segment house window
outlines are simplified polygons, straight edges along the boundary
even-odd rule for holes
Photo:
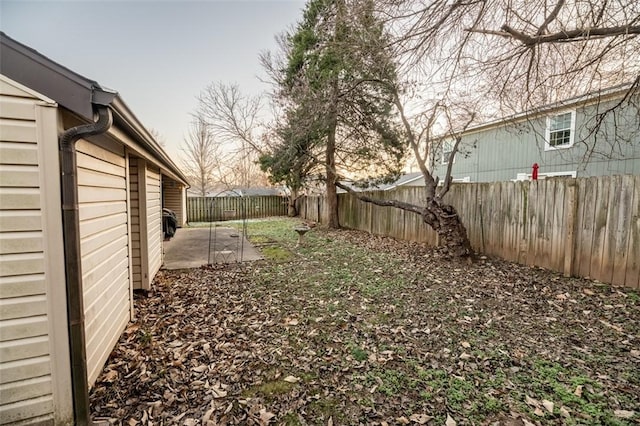
[[[573,145],[575,129],[575,111],[571,111],[548,117],[547,120],[545,147],[546,150],[550,150],[562,148],[567,148]]]
[[[455,143],[451,140],[446,140],[442,142],[442,164],[448,164],[452,156]],[[455,159],[454,157],[454,161],[455,163]]]

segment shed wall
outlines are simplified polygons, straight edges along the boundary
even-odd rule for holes
[[[104,138],[90,142],[82,140],[77,142],[78,186],[82,264],[84,298],[86,349],[88,378],[89,384],[93,384],[131,315],[129,295],[129,240],[127,232],[127,218],[126,166],[123,145]]]
[[[162,263],[162,243],[163,239],[162,226],[161,181],[160,170],[152,165],[147,164],[146,177],[146,189],[147,227],[147,242],[148,254],[149,276],[149,281],[151,281],[160,268]]]
[[[64,275],[63,266],[57,153],[56,104],[43,101],[25,88],[3,77],[0,81],[0,394],[0,424],[23,422],[31,423],[44,422],[69,423],[73,416],[70,395],[70,373],[67,344]]]
[[[134,157],[129,157],[130,203],[131,237],[132,267],[133,289],[142,289],[142,265],[141,246],[140,213],[139,178],[138,159]]]
[[[165,207],[172,210],[176,215],[178,227],[182,227],[185,222],[185,212],[183,209],[183,197],[184,191],[181,184],[163,175],[162,180],[163,202],[163,207]]]

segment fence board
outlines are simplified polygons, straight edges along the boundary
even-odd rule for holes
[[[283,216],[287,214],[287,198],[279,196],[248,196],[244,197],[187,197],[187,217],[189,222],[205,222],[231,220],[243,218],[261,218],[273,216]]]
[[[596,212],[597,208],[596,204],[597,190],[598,192],[597,182],[582,180],[581,185],[584,189],[581,205],[583,206],[583,210],[582,229],[580,230],[579,245],[578,251],[580,260],[577,275],[584,277],[591,277],[591,258],[593,254],[593,246]]]
[[[619,209],[620,197],[620,176],[613,176],[610,181],[609,198],[606,209],[607,213],[606,224],[603,239],[603,246],[601,270],[601,276],[599,279],[604,282],[611,282],[613,274],[615,243],[615,233],[617,229],[618,216],[610,206],[617,206]]]
[[[631,215],[633,196],[634,184],[632,176],[623,176],[620,181],[619,202],[619,206],[617,214],[617,226],[614,233],[610,234],[611,241],[610,242],[613,258],[613,273],[611,281],[614,285],[624,285],[627,265],[627,253],[629,234],[631,223]]]
[[[565,196],[564,185],[560,182],[554,182],[555,186],[552,191],[553,197],[553,204],[552,217],[553,223],[550,236],[552,245],[551,250],[550,264],[549,268],[555,270],[563,270],[564,266],[564,244],[566,232],[563,232],[564,226],[565,210],[564,212],[565,202]]]
[[[628,256],[625,279],[625,286],[634,287],[640,289],[640,176],[634,176],[633,199],[629,231],[629,240],[627,252]]]
[[[594,227],[591,262],[590,277],[594,279],[602,281],[603,276],[602,265],[604,250],[604,245],[607,217],[609,194],[609,184],[610,180],[602,177],[597,177],[597,188],[595,208],[596,212]]]
[[[640,288],[640,176],[604,177],[570,179],[553,178],[542,181],[469,184],[454,184],[445,199],[457,209],[467,230],[472,247],[479,252],[550,269],[563,273],[587,277],[619,285]],[[419,215],[361,202],[349,194],[339,194],[339,216],[342,224],[351,228],[408,240],[437,244],[437,234],[425,225]],[[369,193],[373,198],[394,199],[419,204],[424,201],[424,188],[413,187]],[[300,203],[301,217],[320,222],[324,211],[324,198],[317,197],[304,197]],[[269,210],[276,207],[271,199],[267,208],[257,210]],[[286,214],[286,203],[282,202],[282,214]]]

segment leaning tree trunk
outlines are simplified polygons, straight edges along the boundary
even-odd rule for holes
[[[466,229],[459,216],[456,210],[453,206],[440,202],[435,199],[431,199],[427,204],[422,215],[423,221],[433,229],[437,234],[439,238],[439,246],[449,255],[453,257],[471,258],[473,253]]]
[[[435,231],[439,238],[439,245],[450,257],[465,258],[472,260],[473,254],[466,230],[456,210],[453,206],[442,202],[439,197],[426,195],[428,200],[425,206],[421,206],[398,200],[383,200],[374,198],[363,193],[356,192],[351,188],[337,181],[337,186],[343,189],[363,202],[385,207],[392,207],[420,215],[425,223]],[[432,181],[431,191],[435,192],[435,182]]]
[[[294,217],[298,215],[298,212],[296,206],[296,202],[298,198],[298,189],[293,189],[292,187],[291,192],[291,193],[288,200],[288,211],[287,213],[288,217]]]
[[[325,170],[326,174],[326,198],[327,224],[329,228],[336,229],[340,227],[339,223],[337,189],[336,187],[337,179],[335,163],[336,139],[337,119],[337,112],[333,111],[334,116],[332,117],[328,134],[326,148]]]

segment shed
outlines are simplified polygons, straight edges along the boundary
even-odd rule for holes
[[[161,266],[163,253],[162,206],[173,208],[182,224],[185,216],[187,180],[117,93],[58,64],[0,32],[0,396],[0,423],[28,423],[85,424],[89,422],[88,393],[126,325],[133,317],[133,289],[149,289],[154,276]]]

